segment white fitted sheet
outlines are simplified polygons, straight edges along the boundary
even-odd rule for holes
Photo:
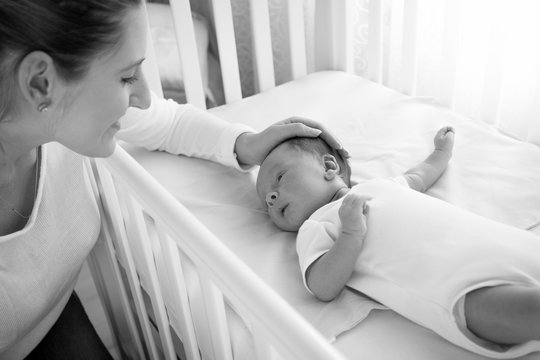
[[[278,87],[270,91],[211,110],[214,114],[234,122],[246,123],[256,129],[262,129],[274,122],[294,115],[312,118],[325,123],[341,140],[352,156],[352,179],[358,181],[370,178],[396,176],[423,159],[432,151],[434,134],[441,126],[450,125],[457,129],[454,155],[445,174],[427,193],[489,218],[540,234],[540,147],[507,138],[487,126],[462,117],[437,105],[431,99],[408,97],[358,77],[340,72],[320,72]],[[352,324],[347,324],[352,311],[366,312],[366,319],[352,329],[338,336],[336,346],[351,358],[418,360],[427,359],[484,359],[449,343],[430,331],[418,326],[390,311],[371,311],[371,303],[363,303],[347,292],[337,301],[323,304],[309,295],[302,283],[294,243],[295,234],[282,232],[275,228],[261,208],[254,187],[256,171],[245,174],[207,161],[158,153],[150,153],[142,149],[128,148],[132,155],[183,203],[245,262],[326,336],[330,339]],[[231,328],[236,359],[250,359],[252,348],[243,340],[248,336],[237,318],[231,313]],[[531,354],[523,359],[540,359],[540,354]]]

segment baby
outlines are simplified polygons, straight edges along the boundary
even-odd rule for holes
[[[257,192],[273,222],[282,230],[298,231],[297,249],[304,282],[309,291],[323,301],[331,301],[347,286],[367,295],[408,318],[433,330],[458,345],[486,356],[513,357],[540,350],[540,266],[537,258],[540,253],[540,239],[527,232],[506,226],[456,208],[439,200],[421,194],[431,187],[444,172],[452,155],[455,131],[450,127],[443,127],[434,136],[435,149],[425,160],[395,179],[377,179],[351,186],[349,163],[319,139],[294,138],[280,144],[269,154],[261,165],[257,180]]]

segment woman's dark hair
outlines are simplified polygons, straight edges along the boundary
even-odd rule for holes
[[[19,64],[29,52],[40,50],[51,56],[60,75],[66,82],[82,78],[87,72],[91,63],[99,55],[107,52],[120,42],[122,35],[122,28],[127,11],[141,5],[142,0],[0,0],[0,121],[9,109],[15,78]]]

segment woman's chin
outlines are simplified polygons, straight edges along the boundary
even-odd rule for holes
[[[100,147],[97,147],[89,151],[82,155],[84,155],[90,157],[101,158],[105,158],[111,156],[114,152],[116,148],[116,141],[114,140],[104,144]]]

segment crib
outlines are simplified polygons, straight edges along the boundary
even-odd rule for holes
[[[152,152],[124,144],[108,159],[89,159],[86,163],[102,216],[102,231],[88,263],[121,358],[140,359],[394,359],[485,359],[448,343],[440,337],[390,311],[374,310],[345,293],[334,303],[320,303],[305,291],[297,266],[293,234],[275,230],[260,207],[253,185],[256,172],[242,173],[203,160]],[[351,0],[282,1],[288,41],[287,80],[277,84],[274,65],[268,0],[249,0],[255,95],[243,95],[237,50],[231,1],[222,0],[209,1],[213,16],[225,104],[208,110],[229,121],[246,123],[256,130],[290,116],[310,117],[328,125],[351,153],[354,181],[399,174],[428,155],[434,131],[445,124],[455,126],[457,135],[456,150],[449,168],[429,194],[490,218],[540,234],[540,121],[533,119],[525,125],[526,133],[507,131],[501,127],[501,77],[488,77],[482,95],[482,111],[475,120],[455,112],[458,40],[455,30],[459,1],[446,0],[438,98],[419,96],[418,16],[423,2],[416,0],[403,0],[399,26],[401,52],[399,82],[393,82],[388,65],[390,60],[385,1],[370,1],[366,4],[369,27],[367,47],[368,68],[363,77],[354,74]],[[187,102],[205,109],[208,105],[189,0],[170,0]],[[149,45],[145,70],[152,90],[163,96],[154,48]],[[349,324],[351,312],[364,311],[361,323]],[[496,61],[487,65],[487,72],[498,72]],[[315,25],[311,43],[305,31]],[[521,359],[540,359],[540,354],[530,354]],[[309,24],[304,12],[314,10]],[[540,85],[533,94],[538,99]]]

